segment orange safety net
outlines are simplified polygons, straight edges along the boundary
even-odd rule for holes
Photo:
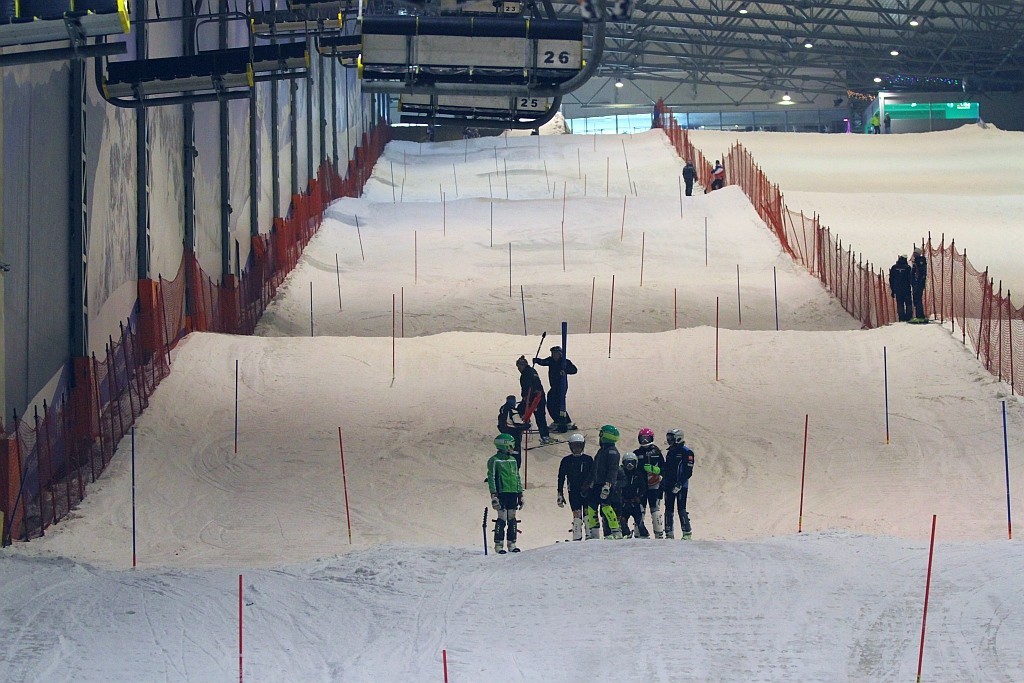
[[[760,217],[778,239],[783,250],[815,276],[846,310],[868,328],[894,323],[898,318],[889,289],[887,270],[870,263],[822,225],[818,216],[808,216],[788,208],[778,185],[771,183],[746,149],[736,142],[724,157],[728,183],[741,187]],[[957,251],[955,243],[934,245],[930,237],[920,245],[928,263],[928,279],[924,294],[925,313],[934,320],[950,323],[952,332],[959,329],[963,344],[969,340],[979,359],[991,373],[1010,384],[1012,394],[1024,393],[1024,377],[1014,374],[1024,360],[1024,308],[1013,307],[1008,291],[1004,296],[1001,286],[996,291],[992,277],[972,266],[964,253]],[[689,141],[688,131],[679,127],[669,107],[659,100],[654,109],[653,126],[662,129],[682,159],[699,160],[698,170],[702,185],[710,176],[710,166]]]
[[[72,358],[74,381],[57,405],[43,405],[43,412],[28,419],[14,416],[13,426],[0,441],[0,508],[3,514],[2,544],[39,537],[84,498],[87,484],[95,481],[109,463],[121,439],[129,433],[159,382],[170,373],[170,350],[192,330],[252,335],[258,320],[322,222],[324,210],[337,197],[358,196],[391,135],[389,126],[380,126],[363,136],[343,179],[326,160],[303,193],[293,196],[287,216],[275,219],[271,233],[253,237],[249,262],[239,278],[228,276],[219,284],[203,271],[194,253],[186,253],[173,279],[139,280],[139,302],[127,325],[121,325],[119,340],[109,339],[102,357]]]

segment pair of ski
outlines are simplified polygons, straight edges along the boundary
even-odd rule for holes
[[[608,9],[613,20],[618,21],[628,21],[631,16],[633,0],[609,0]],[[603,19],[594,0],[579,0],[580,11],[582,20],[587,23],[596,23],[602,21]]]

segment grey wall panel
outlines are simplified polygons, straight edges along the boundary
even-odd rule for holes
[[[275,208],[275,215],[284,216],[287,212],[291,199],[291,159],[292,139],[291,128],[289,124],[289,118],[292,114],[291,109],[288,82],[282,81],[276,85],[279,112],[278,117],[279,169],[279,177],[275,180],[279,185],[281,206]]]
[[[108,106],[90,83],[87,87],[85,150],[86,154],[85,181],[87,250],[89,263],[86,286],[89,321],[88,350],[101,353],[109,336],[117,336],[117,323],[128,317],[137,296],[136,221],[136,116],[132,110]]]
[[[232,241],[230,257],[234,274],[240,273],[239,264],[235,262],[237,243],[238,259],[243,266],[246,261],[251,246],[250,229],[250,185],[249,110],[250,104],[248,100],[229,101],[229,167],[230,171],[229,200],[232,210],[229,219],[229,223]]]
[[[150,204],[150,254],[152,275],[162,273],[170,276],[177,271],[184,249],[184,174],[182,154],[183,142],[183,106],[149,108],[150,182],[149,200]]]
[[[196,215],[196,254],[202,269],[216,282],[220,282],[222,276],[221,269],[220,184],[219,174],[220,154],[218,111],[218,103],[195,104],[195,145],[198,152],[195,175]]]
[[[273,86],[269,83],[262,83],[257,86],[257,148],[259,175],[258,182],[258,210],[259,232],[266,233],[271,230],[273,219],[276,215],[272,203],[273,194],[272,189],[272,183],[278,180],[272,176],[271,147],[271,129],[270,98],[273,94]]]
[[[5,276],[4,304],[5,308],[6,397],[5,420],[9,420],[13,408],[22,413],[28,404],[70,358],[69,327],[68,230],[68,68],[64,65],[42,64],[4,69],[4,180],[5,258],[12,268]]]
[[[298,162],[298,192],[302,192],[306,189],[309,178],[307,161],[309,158],[307,140],[308,129],[307,122],[307,114],[308,110],[306,96],[307,88],[309,84],[308,79],[299,79],[298,84],[295,113],[297,125],[297,138],[295,142]]]

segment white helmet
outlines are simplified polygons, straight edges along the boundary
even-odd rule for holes
[[[568,439],[568,443],[585,443],[585,438],[583,434],[578,432],[572,434]]]
[[[580,455],[583,453],[585,445],[585,436],[581,433],[574,433],[569,437],[568,441],[570,452],[575,455]]]
[[[638,458],[635,452],[629,451],[623,454],[621,459],[623,467],[626,467],[631,464],[633,469],[637,468],[638,462]]]
[[[669,445],[678,444],[684,444],[684,435],[682,429],[670,429],[666,434],[666,440]]]

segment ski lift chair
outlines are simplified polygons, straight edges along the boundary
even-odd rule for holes
[[[127,0],[46,0],[3,0],[0,4],[0,47],[7,47],[64,41],[70,41],[70,47],[16,52],[0,56],[0,66],[5,66],[73,58],[96,57],[123,53],[127,50],[123,42],[98,44],[88,44],[87,39],[129,33],[130,27]]]

